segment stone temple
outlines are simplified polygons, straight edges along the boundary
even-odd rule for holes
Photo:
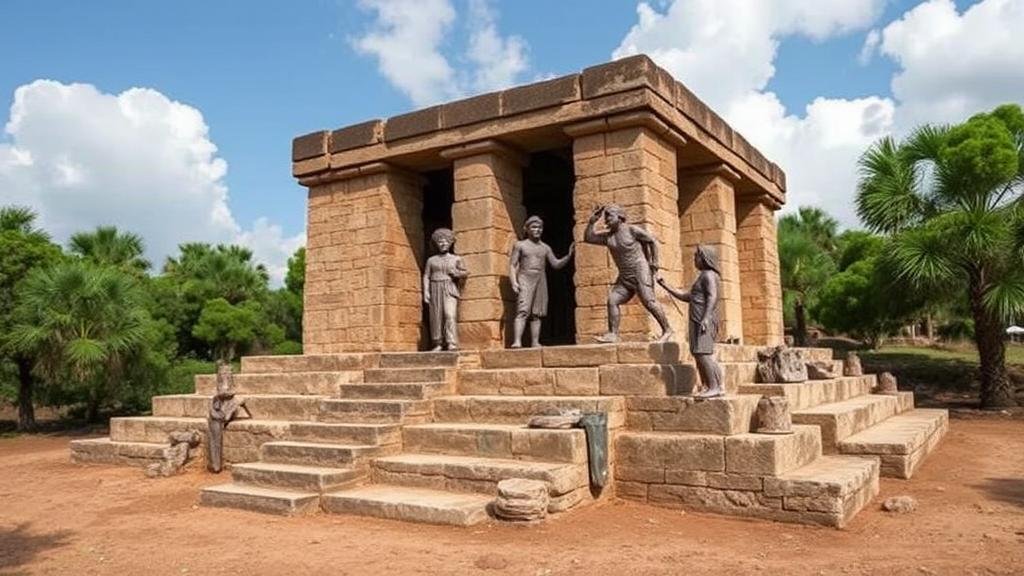
[[[322,512],[465,525],[489,520],[498,481],[517,477],[547,484],[551,514],[614,497],[697,511],[841,527],[877,495],[879,475],[908,479],[949,428],[945,410],[915,409],[912,391],[874,395],[875,375],[847,375],[828,349],[802,349],[805,360],[829,363],[836,377],[795,383],[756,383],[757,350],[783,343],[782,305],[774,214],[785,201],[785,175],[686,88],[642,55],[585,69],[575,74],[294,139],[293,174],[309,191],[303,356],[245,357],[233,383],[253,417],[231,422],[223,439],[230,476],[201,490],[201,503],[282,514]],[[721,325],[717,355],[725,374],[727,396],[699,402],[689,397],[697,375],[685,342],[686,311],[659,291],[678,341],[649,344],[655,325],[636,301],[624,307],[620,344],[592,344],[606,329],[606,297],[616,273],[606,249],[580,242],[594,206],[613,203],[625,206],[629,219],[659,239],[661,274],[673,286],[686,286],[694,279],[692,252],[701,243],[716,246],[722,270]],[[73,441],[71,454],[76,461],[143,465],[163,459],[171,432],[195,430],[205,433],[214,377],[198,376],[194,394],[154,397],[152,416],[112,419],[109,438]],[[544,348],[506,350],[515,304],[508,277],[508,254],[527,214],[545,218],[544,240],[560,255],[576,240],[576,257],[565,269],[547,271],[551,304],[541,337]],[[470,275],[462,291],[457,325],[462,350],[429,353],[420,285],[430,233],[440,227],[451,228]],[[600,489],[587,471],[594,454],[583,429],[528,428],[530,418],[570,408],[607,415],[607,480]],[[792,434],[756,434],[755,411],[761,396],[785,397],[792,412]]]

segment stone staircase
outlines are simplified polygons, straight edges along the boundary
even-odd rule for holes
[[[224,456],[231,469],[231,482],[204,488],[201,503],[289,515],[325,512],[467,526],[487,520],[498,482],[507,478],[535,478],[549,485],[550,513],[561,512],[611,494],[665,506],[785,521],[842,526],[878,492],[878,474],[908,478],[949,427],[945,411],[914,409],[910,392],[894,396],[872,395],[873,375],[793,384],[755,384],[757,347],[724,345],[718,348],[729,396],[697,403],[686,396],[698,380],[692,362],[678,344],[621,344],[471,352],[352,354],[244,358],[234,385],[254,417],[232,422],[225,433]],[[162,459],[168,432],[190,428],[205,433],[213,376],[198,376],[195,393],[153,398],[153,416],[112,419],[110,438],[72,441],[72,456],[76,461],[142,465]],[[554,430],[526,428],[530,417],[566,409],[608,413],[610,483],[603,492],[590,489],[585,433],[580,429]],[[780,436],[751,433],[752,420],[760,395],[786,395],[792,406],[795,434]],[[806,348],[807,360],[831,360],[831,350]]]

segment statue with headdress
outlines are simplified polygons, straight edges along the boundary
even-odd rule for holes
[[[547,315],[548,303],[548,292],[545,267],[549,265],[556,270],[562,269],[570,260],[574,252],[574,243],[569,246],[568,253],[562,258],[556,258],[551,247],[541,240],[544,224],[541,218],[535,215],[529,217],[524,224],[524,239],[515,242],[509,257],[511,287],[517,298],[516,314],[513,324],[513,337],[512,348],[522,348],[522,336],[529,321],[531,336],[531,346],[538,347],[542,319]]]
[[[662,331],[657,341],[666,342],[673,334],[666,315],[657,300],[653,284],[658,275],[658,250],[656,238],[641,227],[627,223],[625,210],[620,206],[612,204],[598,207],[593,212],[585,230],[584,239],[586,243],[607,246],[618,271],[618,276],[608,296],[608,333],[596,339],[601,342],[610,343],[617,342],[621,315],[620,306],[632,299],[634,295],[639,296],[641,303],[658,323]],[[608,231],[600,232],[595,227],[602,216]]]
[[[433,351],[439,351],[446,346],[448,350],[458,350],[457,317],[461,283],[468,275],[463,259],[454,253],[455,235],[449,228],[438,228],[431,234],[431,240],[438,253],[427,259],[422,280],[423,300],[429,309],[429,323]]]
[[[721,277],[716,251],[712,246],[698,245],[694,257],[694,263],[698,273],[695,281],[688,292],[672,288],[660,277],[657,282],[674,297],[689,303],[689,340],[690,350],[696,362],[703,390],[695,395],[700,398],[712,398],[724,395],[722,370],[714,357],[714,348],[718,333],[719,319],[718,307]]]

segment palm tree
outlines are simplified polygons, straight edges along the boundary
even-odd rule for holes
[[[891,236],[886,254],[900,281],[923,292],[954,286],[966,295],[975,325],[975,341],[980,355],[981,405],[986,408],[1017,405],[1005,366],[1005,326],[1024,310],[1024,114],[1018,105],[1004,105],[987,114],[980,114],[957,126],[922,126],[901,143],[886,137],[869,148],[861,158],[857,202],[858,214],[868,227]]]
[[[46,265],[60,258],[60,248],[50,241],[49,235],[44,231],[35,227],[36,213],[29,208],[17,206],[0,206],[0,361],[7,360],[16,365],[18,376],[18,431],[30,431],[36,427],[33,398],[36,387],[36,379],[32,372],[33,360],[31,356],[16,352],[7,342],[7,335],[13,322],[16,290],[26,275],[34,268]]]
[[[794,340],[799,347],[808,345],[807,332],[807,312],[818,290],[822,288],[835,270],[834,261],[807,229],[803,229],[798,225],[800,221],[793,219],[788,215],[781,219],[778,231],[778,244],[781,282],[788,299],[792,299],[795,315]]]
[[[90,232],[80,232],[71,236],[69,243],[70,251],[96,264],[104,266],[114,266],[140,275],[150,268],[150,262],[143,258],[144,250],[144,241],[139,235],[128,232],[120,232],[115,226],[101,226]]]
[[[70,261],[48,268],[34,270],[19,288],[19,301],[15,312],[16,322],[9,335],[9,341],[16,351],[35,357],[35,369],[52,382],[65,382],[83,389],[87,397],[87,415],[90,421],[96,420],[99,410],[120,384],[123,370],[127,362],[145,343],[148,316],[141,303],[136,281],[129,275],[116,268],[95,266],[83,261]]]
[[[779,226],[802,232],[815,244],[827,253],[831,255],[837,250],[838,232],[838,222],[821,208],[803,206],[798,209],[797,214],[787,214],[780,219]]]

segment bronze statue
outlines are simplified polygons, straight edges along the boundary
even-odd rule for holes
[[[528,320],[530,325],[532,347],[538,346],[542,319],[547,315],[548,303],[548,292],[546,276],[546,264],[559,271],[570,261],[574,251],[574,244],[570,244],[567,255],[560,259],[556,258],[551,247],[541,240],[543,232],[543,220],[537,216],[530,216],[524,224],[524,239],[516,242],[510,254],[510,277],[512,289],[517,296],[517,307],[513,327],[513,339],[512,348],[522,348],[522,337]]]
[[[662,332],[656,341],[665,342],[671,337],[672,332],[664,311],[656,299],[654,284],[658,269],[658,251],[656,239],[642,227],[626,224],[626,214],[622,207],[613,204],[596,208],[591,215],[583,240],[590,244],[607,246],[618,269],[619,275],[608,296],[608,333],[596,339],[600,342],[612,343],[619,341],[620,306],[639,294],[642,304],[660,325]],[[603,214],[608,232],[597,232],[596,224]]]
[[[431,240],[439,253],[429,257],[424,268],[423,283],[423,302],[428,305],[431,336],[434,351],[439,351],[446,346],[448,350],[458,350],[457,318],[458,302],[460,295],[460,282],[469,275],[461,258],[453,253],[455,238],[453,232],[446,228],[439,228],[432,233]]]
[[[219,473],[223,468],[223,440],[224,432],[228,424],[238,417],[240,411],[244,411],[247,418],[252,418],[251,414],[246,407],[244,400],[236,399],[233,389],[233,378],[230,364],[221,361],[217,367],[216,388],[208,415],[208,430],[207,465],[210,472]]]
[[[699,245],[695,251],[694,262],[698,272],[697,278],[688,293],[671,287],[662,279],[658,278],[658,283],[674,297],[689,303],[689,340],[690,350],[695,359],[704,391],[694,395],[699,398],[712,398],[724,395],[722,370],[714,356],[714,348],[718,333],[719,316],[718,312],[720,281],[720,273],[714,248],[706,245]]]

